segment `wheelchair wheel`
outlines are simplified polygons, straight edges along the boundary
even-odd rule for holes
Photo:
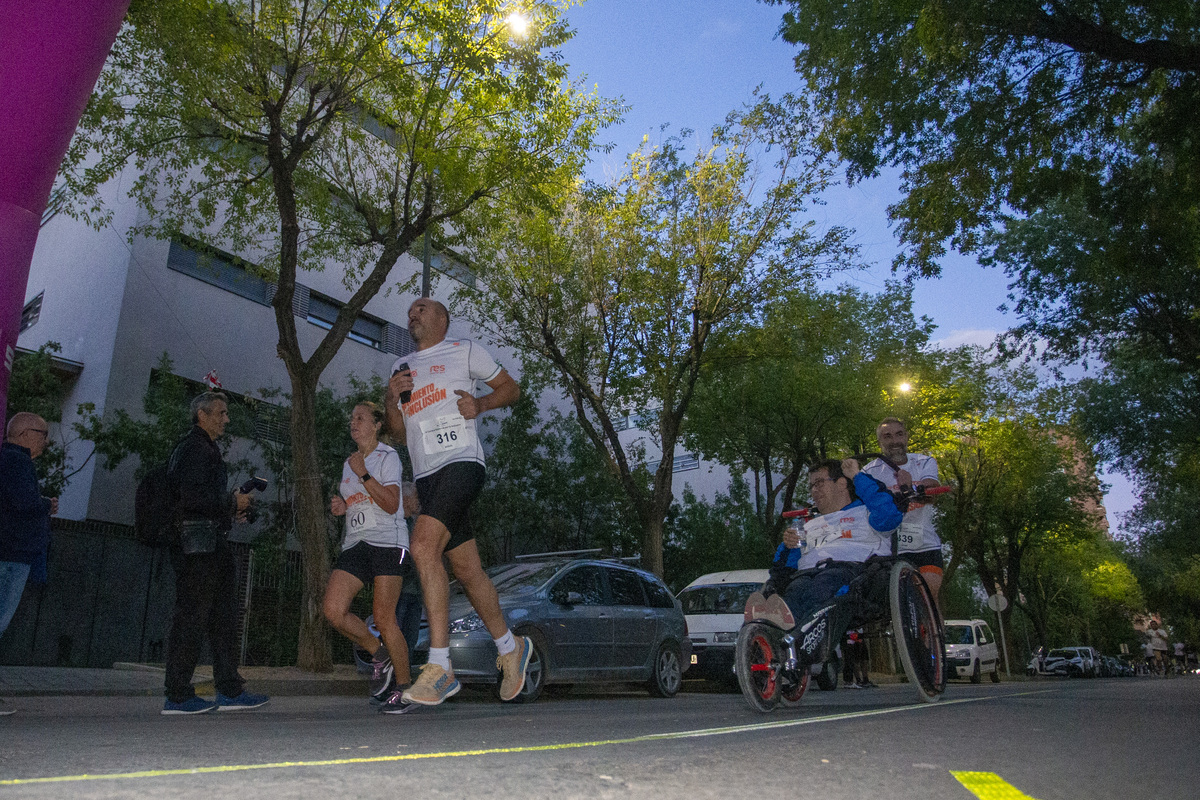
[[[917,569],[902,560],[894,565],[891,571],[889,584],[893,634],[902,665],[910,683],[915,687],[922,702],[935,702],[945,690],[945,654],[944,631],[941,619],[928,587]]]
[[[773,711],[781,702],[782,633],[772,626],[760,623],[747,623],[741,628],[736,645],[736,668],[739,685],[746,700],[755,710],[765,713]]]
[[[808,671],[803,668],[793,673],[783,673],[780,677],[780,686],[779,697],[781,705],[785,708],[792,708],[799,704],[808,686],[810,678]]]

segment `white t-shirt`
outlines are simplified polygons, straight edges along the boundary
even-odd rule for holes
[[[900,552],[919,552],[941,550],[942,543],[936,532],[933,520],[934,509],[930,504],[911,510],[904,515],[898,538]],[[938,466],[936,460],[930,456],[918,453],[908,453],[907,462],[901,467],[909,472],[914,484],[928,478],[938,480]],[[861,469],[893,490],[898,488],[895,472],[880,459],[874,459]]]
[[[400,406],[404,414],[406,439],[415,479],[432,474],[449,463],[468,461],[484,464],[484,453],[478,438],[476,420],[466,420],[458,411],[458,389],[474,395],[478,381],[488,382],[500,374],[501,368],[484,348],[468,340],[444,340],[433,347],[413,352],[397,360],[391,369],[393,373],[405,362],[414,373],[414,388],[409,402]]]
[[[870,511],[864,504],[860,503],[849,508],[817,517],[804,525],[806,549],[796,567],[801,570],[814,568],[820,562],[826,559],[844,562],[864,562],[873,555],[886,556],[891,554],[891,534],[874,531],[869,522]]]
[[[347,460],[344,464],[340,492],[347,505],[343,551],[361,542],[384,547],[409,547],[409,534],[401,506],[395,514],[389,514],[376,505],[359,478],[351,469]],[[402,476],[400,459],[396,451],[390,446],[380,443],[364,460],[367,472],[383,486],[400,485]]]

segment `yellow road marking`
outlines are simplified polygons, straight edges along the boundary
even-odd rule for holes
[[[994,773],[986,772],[951,771],[952,775],[965,787],[980,800],[1035,800],[1004,780]]]
[[[834,714],[817,717],[654,734],[606,740],[426,753],[418,753],[384,756],[217,766],[102,774],[85,774],[22,779],[0,779],[0,786],[104,780],[118,780],[237,772],[255,770],[346,765],[541,752],[674,740],[787,728],[819,723],[859,718],[997,699],[993,696],[950,700],[932,704],[925,703],[889,708]],[[998,697],[1011,697],[1042,693],[1049,690],[1005,694]]]

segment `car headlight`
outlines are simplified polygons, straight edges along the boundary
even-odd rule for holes
[[[460,634],[467,633],[483,629],[486,627],[481,618],[475,613],[471,613],[463,617],[451,621],[449,628],[450,634]]]
[[[717,643],[734,643],[737,641],[738,633],[736,632],[717,632],[713,640]]]

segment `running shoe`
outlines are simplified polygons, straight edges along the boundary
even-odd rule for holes
[[[375,654],[370,664],[372,670],[368,678],[370,696],[377,698],[383,698],[392,687],[394,682],[394,668],[388,652],[385,646],[381,645]]]
[[[399,689],[395,689],[379,704],[378,709],[380,713],[395,715],[405,714],[417,707],[416,703],[406,701],[403,697],[404,691]]]
[[[192,697],[182,702],[174,702],[167,699],[160,714],[165,715],[190,715],[207,713],[215,710],[219,707],[216,703],[197,696]]]
[[[229,697],[218,692],[216,699],[216,705],[219,711],[236,711],[257,708],[269,702],[269,696],[244,691],[235,697]]]
[[[533,652],[533,644],[529,637],[523,636],[517,638],[517,646],[509,653],[498,656],[496,662],[497,668],[501,673],[500,699],[505,702],[510,701],[518,696],[525,682],[526,671]]]
[[[408,689],[403,691],[402,696],[405,701],[421,705],[433,706],[438,705],[461,690],[461,684],[454,678],[453,674],[446,671],[439,664],[427,663],[421,667],[421,672],[417,679]]]

